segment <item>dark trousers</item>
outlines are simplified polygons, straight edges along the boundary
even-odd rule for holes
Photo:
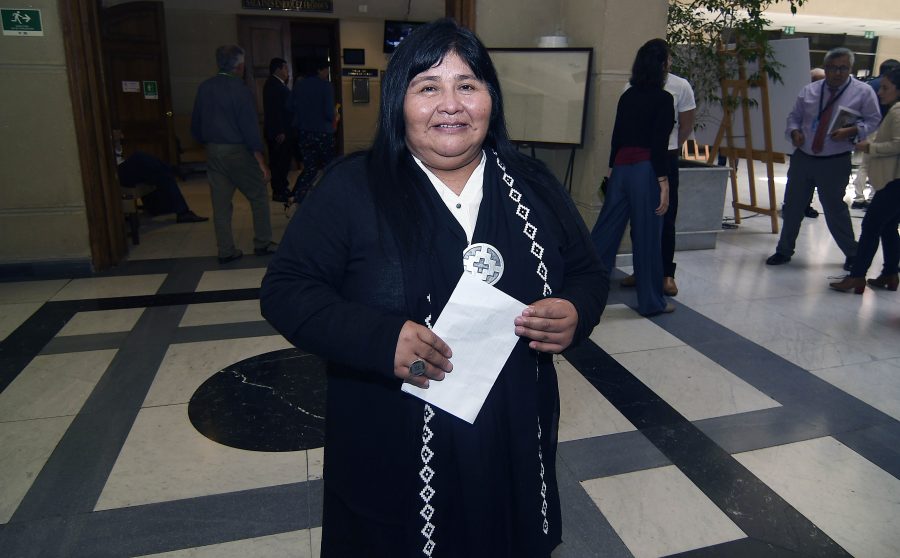
[[[663,270],[661,254],[661,234],[663,218],[653,213],[660,203],[660,187],[651,164],[647,161],[634,164],[615,166],[610,177],[605,201],[591,234],[595,246],[604,264],[610,269],[615,268],[615,257],[627,224],[630,219],[633,248],[633,263],[636,282],[639,314],[652,315],[663,311],[667,304],[662,292]]]
[[[785,256],[793,256],[797,236],[812,196],[813,190],[818,190],[819,199],[824,211],[826,223],[832,236],[846,257],[856,257],[857,245],[851,223],[849,209],[843,199],[851,170],[850,152],[838,156],[830,157],[817,157],[809,155],[797,149],[791,156],[784,196],[784,203],[782,212],[783,222],[782,229],[776,252]]]
[[[898,273],[898,264],[900,264],[900,234],[898,234],[898,225],[900,225],[900,178],[890,182],[882,189],[877,191],[871,200],[862,223],[857,253],[850,275],[852,277],[864,277],[870,266],[877,250],[880,236],[884,261],[882,275],[893,275]]]
[[[247,199],[250,204],[253,221],[254,235],[253,243],[255,249],[267,248],[272,238],[269,203],[262,172],[253,154],[243,144],[215,144],[211,143],[206,145],[207,157],[207,175],[210,185],[214,227],[219,258],[233,256],[236,252],[232,230],[233,199],[235,190],[239,190]]]
[[[289,174],[294,148],[294,142],[290,137],[286,137],[280,144],[273,139],[267,140],[269,163],[271,174],[271,185],[273,195],[281,195],[286,197],[289,193],[289,189],[288,172]]]
[[[149,183],[156,186],[156,190],[141,198],[145,210],[152,215],[160,215],[170,213],[178,214],[188,212],[189,208],[175,180],[173,169],[161,160],[149,154],[137,151],[117,166],[117,173],[121,187],[132,187],[139,183]]]
[[[312,186],[317,173],[329,163],[334,155],[334,134],[299,130],[298,135],[298,142],[301,153],[303,168],[296,181],[292,192],[296,203],[300,203]]]
[[[668,152],[667,160],[668,166],[669,202],[667,211],[663,216],[661,246],[663,273],[663,277],[674,277],[676,266],[674,259],[676,236],[675,224],[678,210],[678,194],[679,178],[678,163],[680,150],[675,149]]]

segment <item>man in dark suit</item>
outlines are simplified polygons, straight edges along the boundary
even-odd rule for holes
[[[288,108],[288,102],[291,92],[287,85],[289,77],[289,64],[282,58],[272,58],[269,65],[270,75],[263,88],[264,128],[264,133],[267,143],[271,173],[272,199],[279,202],[287,202],[289,193],[287,176],[290,169],[294,140],[290,137],[292,116]]]

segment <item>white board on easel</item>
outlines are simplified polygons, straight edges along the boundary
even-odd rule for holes
[[[795,103],[798,94],[802,88],[810,82],[810,64],[808,38],[800,38],[769,41],[776,61],[783,65],[777,70],[783,82],[779,83],[770,78],[768,86],[773,152],[789,154],[793,152],[794,148],[784,135],[787,118]],[[723,112],[720,104],[701,103],[697,107],[697,122],[703,126],[695,131],[695,138],[698,143],[704,145],[712,145],[721,124]],[[750,97],[756,101],[756,106],[750,107],[751,131],[754,144],[751,148],[759,150],[765,149],[761,106],[758,87],[750,90]],[[733,118],[732,126],[734,147],[740,148],[745,147],[744,140],[743,118]],[[756,62],[747,64],[747,72],[750,76],[758,70]]]

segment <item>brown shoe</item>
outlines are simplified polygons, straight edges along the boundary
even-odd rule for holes
[[[678,289],[673,277],[664,277],[663,286],[663,291],[665,295],[673,297],[678,294]]]
[[[838,282],[833,282],[829,284],[832,289],[846,292],[847,291],[852,290],[857,294],[863,294],[866,284],[865,278],[861,277],[852,277],[848,275]]]
[[[620,281],[620,286],[628,288],[635,287],[636,285],[636,279],[634,274],[631,274]]]
[[[900,284],[900,278],[897,274],[887,275],[881,274],[876,279],[867,279],[867,284],[872,287],[883,288],[892,291],[897,291]]]

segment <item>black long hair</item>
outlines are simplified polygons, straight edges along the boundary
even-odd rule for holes
[[[657,38],[648,41],[639,48],[633,63],[631,76],[629,82],[634,87],[663,88],[667,74],[668,61],[670,53],[668,44],[665,40]]]
[[[888,70],[880,76],[882,80],[886,79],[892,83],[896,88],[900,89],[900,66]]]
[[[446,55],[454,53],[467,64],[476,78],[486,84],[491,100],[491,112],[484,147],[495,150],[511,172],[519,171],[515,177],[533,184],[535,188],[546,188],[548,181],[556,181],[543,164],[520,154],[510,140],[505,120],[499,79],[486,48],[473,32],[447,17],[419,27],[403,40],[392,56],[383,79],[379,118],[375,137],[368,155],[369,180],[376,206],[398,238],[402,249],[407,252],[414,249],[421,233],[414,218],[417,211],[413,189],[416,183],[409,171],[409,153],[405,136],[404,100],[408,86],[416,75],[441,63]]]

